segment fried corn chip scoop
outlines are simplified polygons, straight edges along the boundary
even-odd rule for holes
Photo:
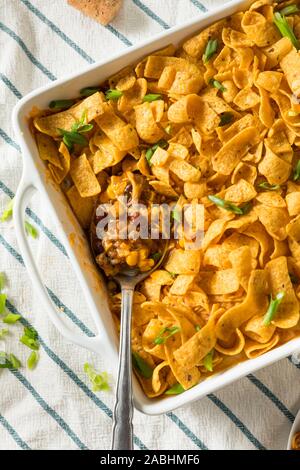
[[[110,276],[120,285],[122,297],[121,306],[120,348],[119,351],[119,363],[115,403],[113,417],[112,446],[112,450],[133,450],[133,427],[132,423],[133,415],[132,382],[132,365],[131,342],[131,329],[133,298],[134,292],[136,285],[142,281],[156,270],[163,262],[167,254],[169,241],[163,239],[162,244],[161,257],[150,271],[142,272],[136,267],[133,268],[125,264],[117,274]],[[96,228],[99,218],[96,213],[97,208],[96,206],[90,228],[90,242],[93,255],[100,270],[99,261],[99,254],[103,253],[104,249],[101,240],[97,238]]]

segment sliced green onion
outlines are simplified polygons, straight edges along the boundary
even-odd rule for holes
[[[149,257],[155,261],[157,261],[161,258],[162,254],[163,253],[158,252],[154,253]]]
[[[0,294],[0,314],[3,314],[5,311],[7,296],[6,294]]]
[[[35,329],[26,327],[25,326],[23,335],[20,339],[21,344],[22,343],[31,349],[35,351],[39,350],[40,345],[38,339],[38,334]]]
[[[111,100],[115,101],[119,99],[123,94],[123,92],[119,90],[115,89],[110,89],[106,91],[105,96],[107,100]]]
[[[80,90],[80,94],[87,97],[92,95],[97,92],[101,91],[101,88],[99,87],[94,87],[90,86],[92,87],[86,87]]]
[[[175,279],[177,277],[177,273],[173,272],[167,271],[171,276],[171,277]]]
[[[69,150],[72,150],[74,144],[80,145],[83,147],[88,144],[87,138],[81,134],[92,130],[94,126],[92,125],[94,124],[84,124],[80,121],[74,124],[73,123],[72,130],[70,131],[66,131],[63,129],[58,129],[60,133],[63,137],[63,141],[66,146],[67,146]]]
[[[223,112],[220,116],[219,128],[220,127],[222,127],[231,123],[233,119],[233,114],[229,112]]]
[[[73,149],[73,145],[76,144],[82,146],[86,146],[88,143],[87,138],[81,134],[88,132],[93,129],[93,124],[87,124],[87,110],[85,110],[82,115],[81,119],[72,124],[71,131],[69,131],[59,128],[57,129],[63,137],[63,141],[67,147],[71,150]]]
[[[165,344],[168,339],[175,334],[180,331],[180,327],[176,326],[172,327],[166,327],[161,330],[159,334],[154,340],[154,344],[158,345]],[[168,333],[166,336],[165,333]]]
[[[0,340],[2,340],[4,336],[6,336],[9,332],[10,331],[6,328],[4,328],[0,330]]]
[[[151,102],[162,99],[162,95],[160,94],[146,94],[143,99],[143,102]]]
[[[94,126],[92,125],[94,124],[85,124],[78,128],[78,132],[82,133],[86,133],[92,130]]]
[[[0,352],[0,368],[17,369],[19,369],[21,366],[21,362],[17,358],[16,356],[12,354],[8,354],[4,352]]]
[[[281,15],[287,16],[290,15],[297,13],[300,11],[297,5],[296,4],[292,4],[287,6],[281,10],[280,11]]]
[[[274,14],[273,21],[274,23],[277,27],[282,36],[285,37],[289,38],[292,43],[296,49],[300,49],[300,45],[299,41],[295,35],[293,30],[289,24],[285,16],[280,13],[281,12],[277,12]]]
[[[11,362],[10,364],[8,360],[8,356],[5,352],[1,351],[0,352],[0,368],[7,368],[11,367]]]
[[[269,307],[263,319],[263,325],[266,326],[270,325],[272,321],[276,315],[278,309],[285,295],[285,292],[279,292],[275,297],[273,300],[271,296]]]
[[[164,149],[168,147],[169,145],[169,143],[164,139],[159,140],[156,144],[153,145],[155,151],[158,147],[160,147]]]
[[[219,90],[222,92],[223,92],[227,91],[226,87],[223,86],[222,83],[217,80],[216,80],[212,78],[209,82],[210,84],[210,85]]]
[[[252,206],[250,203],[247,203],[243,206],[239,207],[229,201],[227,201],[217,196],[211,195],[209,195],[208,198],[211,202],[220,207],[226,210],[234,213],[238,215],[244,215],[248,213],[251,210]]]
[[[24,334],[28,337],[32,339],[36,339],[35,340],[38,338],[38,334],[36,330],[34,328],[30,327],[24,327]]]
[[[211,350],[205,357],[203,361],[203,364],[206,369],[210,372],[214,371],[213,370],[213,360],[214,350]]]
[[[19,359],[14,355],[13,354],[9,354],[8,357],[9,360],[12,365],[12,369],[19,369],[21,367],[21,363]]]
[[[195,329],[197,332],[201,330],[201,326],[200,325],[196,325],[195,328]]]
[[[3,222],[9,220],[12,216],[13,212],[13,209],[14,199],[11,199],[4,210],[2,214],[0,219],[2,223]]]
[[[152,148],[148,148],[150,149],[147,149],[145,156],[145,157],[149,164],[151,164],[151,159],[154,153],[153,149]]]
[[[80,139],[80,142],[74,142],[74,139],[72,135],[68,134],[65,133],[63,136],[63,140],[64,144],[68,147],[69,150],[72,150],[73,148],[74,143],[78,143],[78,144],[83,146],[87,144],[87,142],[84,137],[84,139]]]
[[[166,140],[162,139],[159,141],[151,147],[147,149],[145,156],[146,160],[147,160],[149,165],[151,165],[151,159],[153,155],[157,149],[159,147],[163,148],[163,149],[168,147],[168,143]]]
[[[32,351],[27,360],[27,365],[28,369],[33,370],[36,366],[39,360],[39,353],[36,351]]]
[[[11,364],[10,364],[8,360],[7,355],[5,352],[1,351],[0,352],[0,369],[3,368],[9,368]]]
[[[58,110],[67,109],[71,107],[75,102],[75,100],[54,100],[49,103],[49,108],[52,109]]]
[[[263,189],[267,191],[276,191],[280,189],[282,187],[278,184],[271,184],[267,182],[263,182],[259,184],[258,183],[258,188]]]
[[[183,393],[185,390],[181,384],[177,383],[176,384],[164,392],[167,395],[175,395]]]
[[[83,112],[79,121],[74,121],[76,122],[72,125],[72,129],[77,130],[82,126],[86,124],[87,124],[88,114],[88,109],[85,109]]]
[[[26,233],[32,237],[32,238],[36,239],[38,237],[39,233],[37,229],[31,224],[27,221],[25,221],[25,227]]]
[[[63,137],[63,141],[67,147],[71,150],[72,150],[74,144],[80,145],[82,146],[86,146],[88,142],[86,138],[79,133],[77,132],[71,131],[67,131],[62,129],[58,129],[60,133]]]
[[[171,211],[171,215],[172,219],[179,223],[181,222],[181,213],[176,209],[175,209]]]
[[[1,272],[0,273],[0,291],[3,290],[4,286],[5,288],[6,282],[6,277],[5,273]]]
[[[7,324],[14,324],[21,319],[21,315],[12,313],[8,313],[3,319],[3,322]]]
[[[84,363],[84,371],[89,379],[91,383],[93,386],[92,390],[95,392],[100,391],[108,391],[110,390],[110,386],[108,382],[108,376],[107,372],[97,373],[93,366],[88,363]]]
[[[207,44],[206,47],[203,57],[203,62],[206,63],[208,62],[217,51],[218,47],[218,40],[216,39],[210,39]]]
[[[300,161],[299,159],[294,170],[293,176],[293,180],[296,181],[298,181],[300,178]]]
[[[24,335],[20,338],[20,342],[24,344],[26,346],[33,350],[39,350],[39,342],[33,339],[28,337],[25,335]]]
[[[243,213],[243,215],[245,215],[249,213],[252,209],[252,207],[253,207],[251,202],[250,201],[244,204],[244,205],[240,207]]]
[[[87,121],[87,111],[88,110],[84,111],[80,120],[75,122],[72,126],[71,128],[71,132],[74,133],[84,133],[88,132],[93,129],[93,124],[88,124]]]
[[[148,379],[152,378],[153,370],[150,366],[138,353],[134,352],[132,352],[132,358],[133,366],[139,374]]]

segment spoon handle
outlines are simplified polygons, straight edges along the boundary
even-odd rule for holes
[[[132,385],[132,370],[131,347],[131,323],[134,288],[122,287],[122,294],[121,319],[120,341],[119,364],[116,395],[113,419],[112,444],[112,450],[133,450],[133,428],[132,424],[133,412]]]

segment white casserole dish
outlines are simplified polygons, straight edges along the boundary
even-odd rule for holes
[[[295,434],[299,432],[300,432],[300,409],[297,414],[292,427],[290,433],[288,441],[287,450],[292,450],[292,442]]]
[[[247,8],[252,2],[248,0],[235,0],[186,24],[163,33],[156,38],[130,48],[124,53],[114,56],[111,60],[95,64],[68,78],[59,80],[35,91],[23,98],[14,109],[13,118],[14,129],[22,150],[23,158],[23,175],[16,195],[14,209],[14,220],[17,238],[23,258],[34,287],[51,319],[58,329],[68,340],[97,353],[104,353],[116,373],[118,342],[108,306],[104,282],[100,278],[93,261],[84,235],[64,196],[53,182],[38,154],[35,142],[28,127],[27,118],[33,107],[46,108],[51,100],[58,99],[72,98],[79,95],[79,89],[102,81],[127,65],[170,43],[176,44],[212,23],[237,11]],[[23,227],[25,209],[34,190],[40,191],[44,202],[58,226],[61,238],[65,246],[95,322],[98,334],[95,338],[90,338],[80,333],[72,331],[62,318],[62,313],[57,311],[48,295],[31,254]],[[149,415],[164,413],[198,399],[223,387],[240,378],[287,356],[300,349],[300,338],[291,341],[257,358],[243,362],[224,372],[218,374],[194,387],[183,394],[166,398],[150,399],[145,396],[136,379],[134,379],[134,402],[137,409]]]

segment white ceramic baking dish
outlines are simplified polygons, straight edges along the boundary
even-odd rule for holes
[[[104,281],[100,277],[91,257],[85,236],[59,188],[54,184],[38,154],[35,142],[29,130],[27,118],[33,107],[47,108],[49,102],[54,99],[72,98],[78,95],[81,88],[101,82],[125,66],[170,43],[176,44],[212,23],[237,11],[247,8],[252,2],[248,0],[234,0],[213,11],[195,19],[188,23],[165,32],[156,37],[115,56],[111,60],[95,64],[70,77],[56,81],[29,94],[18,103],[13,112],[13,126],[23,154],[23,175],[16,195],[14,209],[14,220],[18,243],[29,275],[45,309],[61,334],[78,345],[107,357],[107,362],[116,373],[118,344],[109,309]],[[96,337],[90,338],[70,328],[63,318],[62,312],[56,310],[48,295],[29,248],[23,226],[25,209],[35,189],[40,192],[46,207],[57,224],[59,232],[80,283],[98,332]],[[300,349],[300,337],[255,359],[246,361],[199,384],[183,394],[167,398],[149,399],[145,396],[136,379],[134,379],[134,400],[136,408],[143,412],[151,415],[164,413],[191,402],[217,390],[242,377],[287,356]]]
[[[296,416],[292,427],[290,433],[288,441],[287,450],[292,450],[292,442],[295,434],[299,432],[300,432],[300,410],[299,410]]]

